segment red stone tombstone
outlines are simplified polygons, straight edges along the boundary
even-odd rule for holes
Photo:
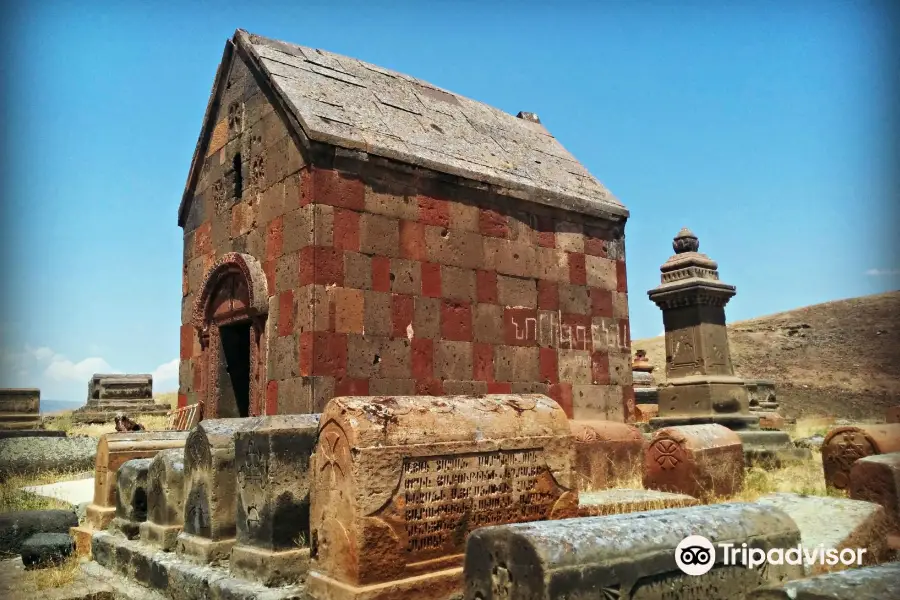
[[[308,591],[314,598],[351,599],[448,598],[461,591],[463,558],[466,536],[472,529],[488,525],[576,517],[578,505],[572,473],[572,440],[566,415],[557,403],[542,395],[490,395],[447,397],[341,397],[331,400],[322,414],[315,457],[311,504],[311,569],[308,581]]]
[[[879,455],[861,458],[853,464],[850,471],[849,486],[849,492],[852,499],[862,500],[879,504],[884,508],[894,534],[900,534],[900,452]]]
[[[845,490],[850,483],[850,469],[857,460],[863,457],[900,451],[900,424],[888,424],[886,425],[867,425],[838,427],[827,433],[821,448],[824,474],[827,486]]]
[[[645,441],[639,430],[633,426],[623,423],[611,421],[571,421],[570,426],[574,437],[576,481],[579,491],[596,490],[614,487],[617,481],[641,472]]]

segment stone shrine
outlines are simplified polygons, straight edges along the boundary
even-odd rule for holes
[[[743,379],[735,375],[731,359],[726,327],[725,305],[736,292],[736,288],[719,280],[717,263],[699,252],[699,239],[687,228],[683,228],[673,240],[674,254],[661,267],[661,285],[648,292],[649,297],[663,312],[666,349],[666,380],[659,388],[659,414],[649,422],[653,428],[716,423],[734,430],[741,439],[746,457],[751,461],[762,460],[777,461],[811,456],[809,451],[795,448],[785,431],[760,431],[760,417],[749,412],[749,400]]]
[[[624,236],[628,210],[555,139],[534,113],[509,114],[422,81],[356,59],[238,31],[225,45],[177,216],[184,235],[179,407],[203,401],[204,418],[219,418],[320,412],[331,397],[350,395],[439,395],[540,392],[551,397],[573,418],[630,421],[634,418]]]
[[[572,470],[572,439],[567,418],[557,403],[541,395],[491,395],[432,398],[426,397],[334,398],[322,414],[314,466],[311,505],[311,564],[308,582],[310,596],[323,599],[365,599],[426,597],[434,600],[452,597],[462,590],[462,564],[466,536],[474,529],[488,525],[575,517],[579,506]]]
[[[171,408],[167,405],[159,404],[154,401],[152,387],[152,375],[146,374],[121,375],[116,374],[94,374],[88,384],[88,395],[86,404],[72,413],[73,420],[77,422],[103,423],[113,421],[119,412],[129,415],[165,415]]]
[[[42,428],[42,421],[40,411],[40,389],[29,389],[0,388],[0,431],[38,430]]]

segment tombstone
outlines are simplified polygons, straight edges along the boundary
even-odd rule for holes
[[[176,554],[204,563],[216,562],[228,557],[236,540],[236,506],[235,435],[242,427],[255,425],[261,418],[208,419],[200,421],[190,434],[185,445],[184,472],[185,499],[183,531],[177,535]]]
[[[618,514],[694,506],[699,505],[699,499],[683,494],[671,493],[654,490],[636,489],[608,489],[596,491],[579,493],[579,506],[578,513],[580,517],[613,515]]]
[[[42,428],[42,422],[40,412],[40,389],[26,389],[0,388],[0,431],[38,430]]]
[[[633,426],[624,423],[609,421],[570,421],[571,430],[574,437],[575,461],[574,466],[577,486],[580,491],[596,490],[614,487],[617,481],[641,474],[645,441],[640,431]]]
[[[94,374],[88,383],[88,395],[86,404],[72,413],[73,420],[77,422],[103,423],[112,421],[119,412],[131,415],[166,415],[170,409],[169,405],[157,404],[153,398],[152,385],[152,374]]]
[[[764,430],[784,430],[786,423],[785,418],[776,412],[770,411],[756,411],[756,413],[760,418],[760,428]]]
[[[709,600],[740,598],[746,590],[803,576],[802,567],[767,565],[748,568],[719,545],[728,544],[740,550],[742,543],[761,550],[794,548],[800,541],[800,534],[792,520],[781,510],[747,503],[733,503],[607,516],[480,528],[470,534],[467,542],[464,568],[466,600],[492,600],[509,599],[548,600],[560,598],[624,599],[663,598]],[[690,541],[688,548],[680,547],[682,540],[701,533],[708,538],[707,566],[712,561],[712,567],[705,574],[691,575],[681,571],[676,560],[676,551],[683,557],[698,543]]]
[[[138,538],[140,524],[146,520],[148,507],[147,503],[148,479],[148,472],[152,459],[132,459],[123,464],[118,470],[116,478],[116,509],[115,516],[112,522],[113,529],[120,531],[129,539]]]
[[[855,461],[850,470],[849,487],[850,498],[876,503],[884,508],[893,534],[900,534],[900,452],[890,453],[865,457]]]
[[[86,508],[86,519],[84,524],[73,528],[70,532],[76,543],[76,550],[79,555],[90,554],[91,536],[94,531],[106,529],[114,517],[116,510],[115,497],[116,473],[122,464],[130,460],[140,458],[151,458],[164,449],[183,448],[188,436],[188,432],[155,432],[116,433],[102,434],[98,442],[95,463],[93,502]]]
[[[882,565],[847,570],[758,588],[747,593],[746,600],[884,600],[897,597],[898,583],[900,579],[900,563],[895,562]]]
[[[726,328],[725,306],[736,293],[736,288],[720,281],[717,263],[699,252],[699,240],[689,229],[683,228],[673,241],[674,254],[661,267],[661,285],[648,292],[649,298],[662,310],[666,341],[666,381],[659,386],[659,415],[649,420],[653,428],[711,423],[723,425],[735,431],[741,438],[747,461],[778,463],[787,460],[802,460],[812,457],[808,450],[796,448],[787,433],[782,431],[759,431],[759,417],[749,411],[749,398],[744,380],[734,374]]]
[[[184,486],[184,448],[175,448],[159,452],[152,460],[148,471],[147,496],[147,520],[140,524],[140,535],[143,542],[159,547],[166,552],[174,550],[177,536],[183,528]]]
[[[255,579],[269,586],[299,581],[308,569],[309,559],[310,461],[317,439],[320,414],[301,415],[268,416],[238,432],[235,438],[235,466],[237,474],[237,541],[231,553],[230,569],[233,574],[249,579]]]
[[[645,488],[669,492],[686,494],[701,499],[732,496],[743,487],[744,467],[744,455],[740,439],[735,432],[721,425],[706,424],[665,428],[657,431],[653,436],[645,454],[643,483]]]
[[[827,486],[842,490],[848,487],[851,466],[859,459],[868,456],[896,452],[900,451],[900,424],[887,424],[885,425],[866,425],[837,427],[826,434],[821,449],[824,474]]]
[[[566,414],[557,403],[542,395],[488,395],[445,397],[340,397],[331,400],[323,411],[315,457],[311,505],[311,565],[307,587],[313,597],[367,598],[447,598],[461,591],[465,536],[475,528],[493,524],[576,517],[578,504],[572,471],[572,439]]]
[[[637,349],[634,357],[632,361],[632,372],[634,389],[643,388],[656,388],[651,374],[655,367],[650,362],[645,350]]]
[[[774,493],[760,497],[756,502],[768,506],[773,506],[789,515],[798,526],[804,548],[811,549],[819,547],[841,551],[845,549],[865,549],[862,565],[876,564],[889,558],[889,550],[886,543],[887,521],[885,510],[877,504],[843,498],[810,496],[788,493]],[[818,561],[803,566],[807,575],[814,575],[848,567],[840,563],[832,565],[825,561]]]

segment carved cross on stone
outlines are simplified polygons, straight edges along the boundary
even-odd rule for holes
[[[265,487],[266,483],[267,467],[267,462],[265,457],[259,450],[256,442],[251,438],[248,443],[246,460],[242,464],[238,472],[238,481],[243,490],[248,483],[253,483],[261,487]]]

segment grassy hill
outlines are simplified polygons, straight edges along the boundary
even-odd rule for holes
[[[728,330],[731,352],[736,372],[743,377],[775,380],[782,413],[791,417],[825,415],[847,418],[880,418],[888,406],[900,404],[900,291],[825,303],[729,324]],[[645,349],[656,368],[653,374],[659,382],[665,379],[665,346],[663,337],[633,341],[633,349]]]

